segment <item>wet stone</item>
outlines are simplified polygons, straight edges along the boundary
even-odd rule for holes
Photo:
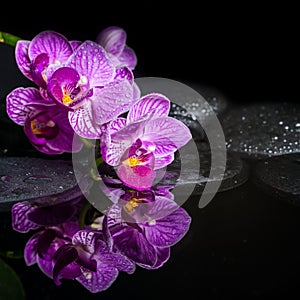
[[[200,147],[204,150],[200,151],[200,174],[209,180],[206,182],[211,182],[213,181],[218,182],[222,181],[218,189],[218,192],[226,191],[237,187],[243,184],[248,180],[249,176],[249,164],[238,155],[234,153],[226,153],[226,162],[225,171],[223,165],[215,164],[213,167],[211,164],[211,152],[207,144],[203,143]],[[196,193],[202,193],[206,183],[203,181],[197,186]],[[221,161],[217,155],[216,162]],[[214,173],[214,176],[209,175]]]
[[[229,152],[234,152],[246,157],[255,158],[262,158],[300,152],[300,104],[284,102],[278,103],[254,104],[236,108],[231,110],[222,117],[221,122],[223,128],[226,141],[226,145]]]
[[[234,153],[227,153],[226,158],[226,166],[216,163],[212,168],[211,161],[211,152],[208,144],[204,142],[198,144],[198,158],[193,154],[186,156],[183,158],[177,155],[172,163],[168,167],[160,183],[162,185],[173,185],[178,187],[179,193],[181,187],[184,195],[184,186],[189,185],[194,187],[193,195],[201,195],[207,183],[210,182],[220,183],[217,192],[226,191],[237,187],[245,183],[249,178],[249,167],[248,162],[244,160],[238,155]],[[195,161],[200,159],[200,165],[195,164]],[[181,163],[184,158],[185,162],[183,169]],[[217,162],[222,160],[218,160],[218,155],[216,159]]]
[[[195,140],[201,140],[205,139],[205,125],[203,129],[203,125],[208,121],[212,121],[211,120],[212,115],[218,117],[222,115],[226,110],[228,103],[224,96],[216,89],[212,87],[204,86],[194,83],[188,83],[186,84],[200,94],[202,98],[189,97],[189,94],[181,101],[182,105],[178,105],[177,103],[171,103],[170,116],[179,120],[189,127],[192,133]]]
[[[25,200],[28,200],[58,194],[76,186],[77,184],[76,178],[73,171],[73,167],[71,161],[38,158],[32,157],[0,157],[0,210],[5,210],[10,208],[13,203]]]
[[[188,82],[190,83],[187,83],[190,87],[196,90],[206,101],[207,102],[214,113],[219,116],[223,114],[226,110],[228,107],[228,101],[225,96],[221,92],[221,91],[216,88],[212,86],[207,86],[201,85],[198,83]],[[190,108],[191,110],[196,112],[197,117],[201,118],[201,117],[210,112],[212,111],[210,110],[206,110],[204,106],[202,107],[197,106],[196,103],[190,102],[191,103],[186,103],[185,108],[188,109]]]
[[[190,130],[195,140],[201,140],[205,138],[205,133],[201,125],[197,119],[197,117],[187,109],[175,103],[171,103],[171,106],[169,116],[174,118],[180,121],[186,125]]]
[[[253,180],[257,185],[260,188],[270,195],[284,200],[288,202],[297,206],[300,206],[300,154],[290,154],[286,155],[273,157],[259,161],[255,164],[253,175]]]

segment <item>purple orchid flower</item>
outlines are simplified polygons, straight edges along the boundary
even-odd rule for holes
[[[59,33],[52,31],[42,31],[31,40],[33,41],[23,40],[19,40],[16,45],[15,50],[15,54],[17,65],[22,73],[40,87],[46,88],[46,75],[48,68],[58,68],[64,64],[72,53],[73,53],[74,47],[78,45],[77,41],[69,42],[66,37]]]
[[[83,137],[92,139],[97,138],[101,135],[101,126],[106,123],[114,119],[119,115],[127,111],[136,102],[140,95],[140,91],[133,79],[133,74],[131,70],[126,67],[119,68],[115,68],[103,47],[96,43],[91,41],[85,41],[77,47],[65,63],[63,67],[48,71],[47,76],[47,91],[50,97],[59,105],[69,109],[69,121],[72,127],[77,134]]]
[[[14,204],[11,211],[12,213],[12,228],[16,231],[24,233],[44,227],[55,226],[71,221],[77,221],[81,209],[85,200],[81,190],[77,184],[74,188],[52,196],[41,197],[30,201],[22,201]]]
[[[128,257],[138,265],[143,268],[150,269],[156,269],[161,267],[170,257],[170,248],[182,239],[188,231],[191,222],[191,218],[185,210],[177,205],[172,198],[172,194],[167,190],[162,189],[158,191],[131,191],[131,196],[127,193],[118,204],[114,204],[109,207],[103,221],[103,231],[107,238],[111,242],[110,246],[113,252],[120,253]]]
[[[109,288],[116,279],[120,271],[126,272],[132,274],[135,270],[135,264],[125,256],[119,253],[112,253],[103,239],[101,232],[86,230],[76,231],[72,239],[72,244],[67,244],[59,248],[54,257],[54,264],[53,275],[54,281],[57,285],[61,284],[60,279],[75,279],[91,292],[95,293],[103,291]]]
[[[30,266],[36,263],[42,272],[47,276],[53,279],[53,263],[54,255],[63,245],[71,243],[72,237],[75,233],[79,230],[77,222],[67,222],[57,226],[51,227],[47,227],[42,230],[35,233],[27,242],[25,246],[24,253],[24,257],[26,265]]]
[[[60,154],[66,152],[76,152],[80,151],[82,144],[78,136],[74,132],[69,123],[67,110],[58,108],[58,106],[49,99],[45,98],[36,88],[30,87],[26,88],[17,88],[7,95],[6,101],[7,105],[6,107],[8,115],[12,121],[19,125],[24,126],[25,133],[34,147],[41,152],[48,154]]]
[[[140,190],[149,189],[156,175],[155,170],[165,167],[174,160],[174,153],[188,142],[192,137],[189,128],[180,121],[168,116],[170,108],[170,100],[163,95],[158,93],[151,93],[144,96],[130,108],[126,118],[120,117],[112,121],[106,126],[106,130],[101,139],[101,154],[105,162],[110,165],[116,167],[118,176],[124,184],[132,188]]]
[[[132,70],[136,67],[137,62],[137,58],[135,53],[133,49],[126,45],[127,35],[124,29],[117,26],[110,26],[101,31],[97,36],[96,40],[100,45],[104,47],[112,61],[116,67],[121,67],[125,66]]]

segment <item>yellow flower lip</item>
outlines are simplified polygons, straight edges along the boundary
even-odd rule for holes
[[[63,104],[67,105],[67,106],[74,102],[75,101],[71,99],[70,95],[66,94],[64,94],[62,98],[62,100]]]
[[[56,125],[54,121],[50,120],[47,123],[39,122],[35,119],[30,122],[30,124],[31,130],[33,134],[38,135],[44,134],[46,127],[50,127],[50,128],[55,126]]]
[[[124,207],[125,208],[127,212],[132,213],[134,209],[134,208],[138,207],[139,203],[144,203],[144,200],[143,199],[139,199],[134,197],[133,199],[132,197]]]
[[[124,161],[123,160],[123,164],[127,165],[131,167],[135,167],[137,165],[141,164],[142,162],[139,158],[133,157],[131,157],[129,158]]]

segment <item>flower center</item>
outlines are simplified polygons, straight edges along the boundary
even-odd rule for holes
[[[74,100],[72,100],[70,95],[69,95],[64,92],[63,95],[62,100],[63,104],[67,105],[67,106],[74,102]]]
[[[56,123],[52,120],[50,118],[50,120],[45,116],[41,115],[30,121],[30,128],[33,134],[39,138],[42,138],[51,139],[57,136],[58,132],[58,127]]]
[[[52,128],[55,127],[56,123],[51,120],[50,120],[46,123],[42,122],[38,122],[38,120],[37,119],[33,119],[30,124],[31,125],[31,129],[33,133],[33,134],[37,135],[41,135],[45,133],[45,132],[48,128]]]
[[[144,202],[143,201],[142,199],[141,199],[134,198],[130,199],[126,205],[123,207],[128,211],[126,212],[132,213],[134,209],[134,208],[138,206],[140,202]]]
[[[61,67],[54,72],[49,80],[47,87],[49,94],[57,101],[65,105],[74,109],[79,107],[84,104],[84,100],[92,95],[92,90],[89,86],[89,81],[87,77],[83,75],[81,77],[76,70],[68,67]]]
[[[143,161],[136,157],[131,157],[129,158],[128,159],[128,164],[130,167],[134,167],[142,162]]]

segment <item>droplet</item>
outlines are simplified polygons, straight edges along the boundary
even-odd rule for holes
[[[284,102],[280,104],[276,103],[275,104],[267,103],[263,105],[257,104],[248,105],[234,108],[226,113],[220,120],[223,128],[226,141],[231,141],[227,145],[228,152],[236,152],[247,157],[263,157],[276,156],[289,153],[296,153],[300,152],[299,142],[300,138],[300,106],[293,103],[286,103]]]
[[[27,183],[35,183],[33,184],[39,183],[52,182],[52,178],[47,176],[41,175],[31,175],[33,176],[26,177],[23,181]]]

